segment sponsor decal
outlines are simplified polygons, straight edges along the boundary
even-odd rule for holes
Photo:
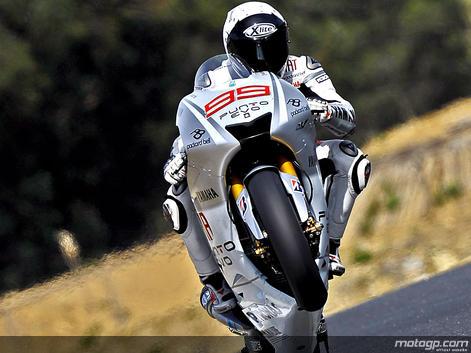
[[[296,88],[299,88],[300,87],[302,83],[300,81],[296,81],[291,84]]]
[[[307,119],[303,121],[302,121],[297,124],[296,130],[300,130],[304,128],[307,124],[308,123],[308,119]]]
[[[198,215],[200,219],[202,225],[204,229],[208,240],[212,241],[214,235],[210,225],[206,217],[203,212],[199,212]]]
[[[261,106],[265,106],[269,104],[269,102],[267,101],[261,101],[257,102],[251,102],[247,104],[244,104],[234,108],[235,109],[230,109],[219,116],[220,120],[227,116],[229,116],[233,119],[240,117],[242,114],[243,118],[251,118],[251,113],[254,112],[261,110]]]
[[[233,241],[228,241],[221,245],[218,245],[212,248],[212,251],[217,261],[220,268],[222,268],[226,266],[229,266],[233,264],[233,262],[227,253],[233,251],[236,247]]]
[[[195,130],[191,132],[191,136],[192,135],[194,139],[199,140],[206,132],[205,130],[199,129],[195,129]]]
[[[272,326],[264,330],[259,331],[269,340],[272,345],[274,345],[278,344],[283,341],[289,339],[289,336],[283,335],[276,327]]]
[[[297,60],[295,59],[291,60],[290,58],[287,62],[287,70],[290,71],[295,71],[297,68]]]
[[[299,107],[301,104],[301,100],[299,99],[289,99],[287,102],[288,105],[291,105],[295,107]]]
[[[256,322],[258,324],[260,324],[261,323],[257,316],[256,315],[249,311],[245,313],[247,314],[246,315]]]
[[[270,303],[270,305],[263,305],[263,306],[255,304],[250,305],[245,311],[246,315],[253,319],[255,322],[260,323],[267,320],[271,320],[276,318],[282,314],[282,312],[274,303]]]
[[[297,179],[291,179],[291,183],[293,191],[296,192],[303,193],[303,190],[300,181]]]
[[[306,72],[305,70],[303,71],[295,74],[291,74],[283,77],[283,79],[288,80],[292,79],[302,76],[304,76]]]
[[[216,191],[212,188],[211,188],[200,191],[197,191],[196,193],[196,197],[199,202],[206,202],[218,198],[219,196]]]
[[[321,83],[325,81],[329,80],[329,76],[325,73],[321,75],[316,77],[315,80],[319,83]]]
[[[248,208],[245,196],[242,196],[240,201],[239,202],[239,208],[242,213],[243,217],[244,216]]]
[[[259,24],[255,24],[248,28],[243,32],[245,36],[252,39],[256,39],[266,37],[272,34],[277,31],[277,29],[275,25],[270,23],[261,23]]]
[[[213,99],[205,105],[206,119],[210,118],[211,116],[235,101],[258,97],[271,95],[270,86],[262,85],[251,85],[242,87],[222,93]]]
[[[310,111],[309,107],[307,105],[303,107],[290,112],[291,117],[293,117],[304,112],[309,111]]]
[[[320,211],[319,214],[319,218],[318,216],[319,221],[323,218],[327,217],[326,216],[326,212],[324,211]]]
[[[283,334],[277,329],[277,328],[273,326],[274,327],[270,327],[265,330],[262,330],[261,333],[265,336],[279,336]]]
[[[237,83],[233,80],[231,80],[229,84],[229,87],[234,87],[236,84]]]
[[[205,139],[203,139],[199,141],[197,141],[187,145],[186,148],[187,150],[191,150],[190,149],[211,143],[211,139],[209,138]]]

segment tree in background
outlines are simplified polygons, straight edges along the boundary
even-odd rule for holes
[[[1,127],[0,155],[4,166],[1,178],[0,238],[3,245],[0,260],[2,271],[0,287],[12,288],[29,284],[65,268],[55,243],[54,232],[64,227],[76,234],[85,256],[98,256],[112,247],[123,247],[154,234],[151,221],[159,207],[158,196],[164,191],[161,187],[161,166],[165,152],[159,149],[147,126],[162,120],[166,86],[160,74],[166,64],[165,50],[170,34],[164,31],[154,16],[131,10],[117,2],[85,2],[70,0],[41,0],[3,3],[1,10],[3,45],[1,56],[2,70],[0,99]],[[157,138],[169,140],[163,129]]]
[[[292,35],[295,49],[301,51],[304,43],[311,43],[312,54],[320,60],[334,79],[336,86],[342,94],[350,99],[357,111],[360,127],[356,135],[360,141],[412,116],[437,108],[454,98],[469,95],[470,89],[468,78],[471,74],[471,62],[468,54],[470,46],[469,35],[470,17],[464,10],[463,3],[459,0],[442,1],[438,0],[397,0],[337,1],[319,0],[313,5],[311,1],[299,1],[290,6],[297,6],[287,15],[292,17]],[[294,13],[306,14],[300,17]],[[306,22],[306,16],[312,20]]]
[[[227,10],[239,3],[235,1],[158,0],[138,1],[114,0],[97,1],[87,0],[0,0],[0,158],[3,167],[0,177],[0,290],[24,287],[66,269],[53,236],[58,229],[66,228],[75,234],[86,258],[97,257],[111,249],[125,247],[135,242],[155,239],[165,228],[160,217],[160,205],[166,188],[160,173],[172,139],[176,135],[175,112],[179,100],[192,90],[193,76],[202,61],[223,51],[221,30]],[[270,2],[284,14],[290,24],[293,53],[310,55],[319,59],[332,77],[340,93],[353,102],[359,118],[359,129],[354,137],[357,142],[411,116],[436,108],[452,99],[469,94],[470,70],[469,20],[463,0],[355,0],[343,1],[321,0],[300,0],[294,3],[284,0]]]

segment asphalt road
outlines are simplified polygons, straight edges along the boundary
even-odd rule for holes
[[[330,339],[331,352],[387,352],[424,351],[424,349],[407,350],[394,348],[394,342],[398,337],[408,336],[404,339],[421,339],[426,340],[438,336],[461,336],[461,339],[467,338],[470,342],[467,352],[471,352],[471,265],[467,265],[414,284],[365,303],[327,318],[327,322]]]
[[[471,336],[471,264],[444,273],[432,278],[414,284],[335,315],[327,318],[327,322],[330,335],[353,336],[400,336],[404,335],[421,336]]]

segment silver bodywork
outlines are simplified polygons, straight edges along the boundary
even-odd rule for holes
[[[239,141],[224,129],[227,126],[251,121],[267,113],[272,113],[271,128],[271,138],[289,147],[294,154],[299,165],[305,172],[303,177],[304,190],[292,175],[279,172],[287,192],[292,195],[301,220],[306,220],[309,207],[318,221],[324,225],[319,248],[320,255],[316,260],[324,285],[328,287],[328,257],[327,210],[316,152],[316,133],[313,118],[305,98],[299,90],[272,74],[264,72],[254,74],[247,78],[237,79],[222,85],[196,91],[184,98],[178,107],[177,124],[188,154],[188,165],[187,180],[192,199],[211,248],[224,276],[234,292],[241,308],[253,325],[268,338],[278,352],[312,352],[315,345],[316,330],[321,316],[321,310],[315,312],[299,311],[295,299],[272,287],[261,272],[257,269],[246,255],[240,243],[236,228],[229,214],[229,197],[226,170],[231,160],[241,148]],[[265,237],[253,215],[248,193],[244,190],[238,197],[237,206],[245,197],[245,205],[239,208],[243,219],[257,238]]]

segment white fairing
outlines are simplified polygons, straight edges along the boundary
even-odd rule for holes
[[[319,249],[320,255],[316,260],[324,285],[328,286],[328,240],[326,218],[327,209],[315,149],[315,132],[314,121],[305,98],[297,89],[272,74],[263,72],[206,89],[196,91],[182,100],[178,109],[177,124],[188,155],[188,169],[187,180],[192,199],[209,243],[224,276],[234,292],[243,311],[256,328],[267,336],[278,352],[312,352],[315,345],[315,335],[321,314],[321,310],[315,312],[299,311],[295,299],[271,286],[263,275],[245,254],[239,239],[236,228],[228,213],[229,194],[225,178],[227,168],[231,160],[241,148],[239,141],[226,130],[226,126],[248,122],[268,113],[272,114],[270,130],[272,139],[281,142],[292,150],[299,164],[309,179],[313,190],[306,190],[290,175],[280,173],[287,192],[293,197],[301,220],[307,219],[308,207],[324,226]],[[244,192],[237,198],[239,203],[245,196],[247,209],[243,213],[243,217],[257,238],[264,237],[253,216],[248,193]],[[305,194],[317,195],[307,206]],[[296,350],[300,345],[299,336],[303,336],[302,341],[305,348]]]

